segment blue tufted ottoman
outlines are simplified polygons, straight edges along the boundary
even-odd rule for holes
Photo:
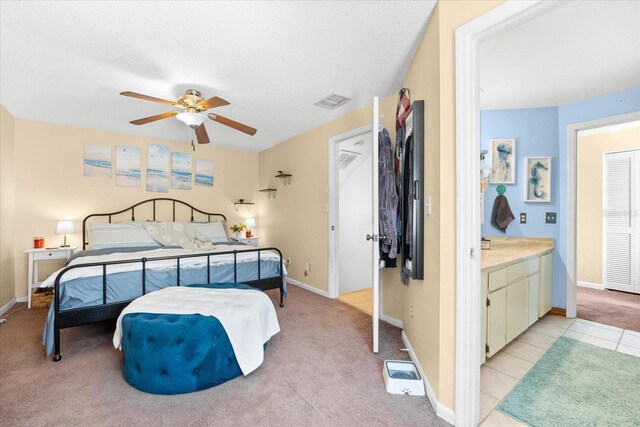
[[[145,392],[157,394],[173,394],[193,392],[205,389],[221,384],[242,374],[227,334],[219,320],[214,317],[195,314],[188,315],[139,313],[130,313],[122,318],[122,345],[124,368],[124,377],[129,384]]]

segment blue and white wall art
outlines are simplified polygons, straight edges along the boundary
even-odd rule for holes
[[[492,164],[491,183],[496,184],[515,184],[515,175],[516,143],[515,139],[492,139],[491,142]]]
[[[192,185],[192,179],[193,175],[192,170],[192,155],[178,152],[173,152],[172,155],[171,184],[171,189],[181,189],[190,190]]]
[[[196,160],[196,170],[195,185],[200,186],[206,186],[213,187],[214,183],[214,162],[206,160]]]
[[[93,177],[99,177],[110,178],[111,176],[112,159],[111,152],[111,147],[91,145],[85,144],[84,149],[84,176]]]
[[[120,146],[116,146],[116,185],[126,187],[141,187],[140,153],[140,149],[135,147]]]
[[[146,190],[154,192],[168,192],[169,184],[170,156],[170,147],[154,144],[150,144],[148,147],[147,178]]]
[[[524,157],[525,181],[525,202],[551,202],[551,157]]]

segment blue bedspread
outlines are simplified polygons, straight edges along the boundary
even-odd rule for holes
[[[102,305],[102,276],[81,278],[65,281],[60,287],[60,311],[67,309]],[[107,303],[130,301],[143,295],[141,286],[142,280],[142,271],[130,271],[107,274]],[[146,289],[147,293],[170,286],[177,286],[176,269],[156,271],[150,268],[146,272]],[[194,269],[180,269],[180,286],[207,283],[207,275],[206,267]],[[210,282],[234,282],[234,268],[233,263],[210,266]],[[42,337],[42,342],[46,347],[47,356],[53,353],[54,347],[54,305],[52,304],[49,310]],[[240,283],[258,279],[257,261],[237,263],[237,278],[235,282]],[[280,273],[280,262],[273,260],[260,260],[260,278],[278,277]],[[286,281],[283,277],[284,296],[286,296]]]

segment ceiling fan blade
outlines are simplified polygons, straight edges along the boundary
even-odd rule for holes
[[[210,142],[204,123],[200,125],[195,129],[195,133],[199,144],[206,144],[210,143]]]
[[[178,114],[177,110],[165,113],[148,117],[130,121],[131,124],[137,125],[141,125],[159,120],[165,119],[174,116]]]
[[[205,110],[226,105],[229,105],[229,102],[221,98],[217,97],[213,97],[206,100],[198,102],[197,105]]]
[[[129,91],[125,91],[120,93],[121,95],[140,99],[145,100],[151,101],[173,106],[178,105],[177,101],[170,101],[158,98],[145,95]]]
[[[235,121],[219,115],[217,114],[209,113],[208,116],[210,119],[217,122],[233,128],[240,131],[253,136],[257,131],[256,129]]]

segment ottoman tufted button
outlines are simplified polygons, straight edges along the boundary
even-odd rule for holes
[[[164,369],[163,369],[160,374],[161,376],[165,376],[167,375],[167,371]]]

